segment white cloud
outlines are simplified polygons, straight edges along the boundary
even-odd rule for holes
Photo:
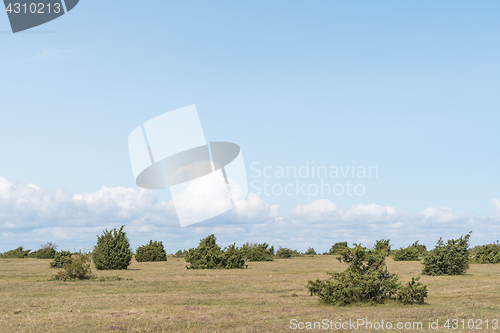
[[[451,208],[444,206],[442,206],[438,209],[434,207],[430,207],[424,210],[422,214],[424,219],[432,221],[434,223],[447,223],[455,219],[457,215],[453,212]]]
[[[291,209],[290,218],[293,220],[298,221],[313,222],[324,221],[335,218],[335,214],[337,209],[337,204],[334,203],[327,199],[323,199],[321,200],[317,200],[309,204],[305,205],[299,205]]]
[[[271,205],[263,201],[260,196],[254,193],[249,193],[246,200],[241,200],[236,206],[232,212],[231,217],[235,218],[237,221],[251,223],[263,223],[276,222],[280,217],[280,208],[278,204]]]
[[[309,222],[334,222],[340,224],[374,223],[393,222],[398,219],[401,214],[394,207],[371,204],[361,204],[352,205],[349,209],[345,208],[340,208],[334,203],[327,199],[318,200],[306,205],[298,205],[291,210],[290,218],[295,221]]]
[[[500,200],[498,198],[494,198],[490,201],[492,201],[492,203],[494,206],[496,210],[500,210]]]
[[[394,221],[399,217],[400,213],[394,207],[377,205],[372,203],[367,205],[359,203],[361,204],[354,205],[348,210],[342,210],[341,213],[342,218],[346,220],[350,220],[372,222],[378,223],[383,222],[390,222]]]
[[[11,229],[13,225],[18,228],[53,226],[56,225],[75,226],[100,224],[104,221],[113,222],[127,221],[162,222],[175,221],[175,213],[172,204],[159,201],[158,192],[139,189],[118,187],[114,188],[104,187],[92,193],[87,193],[71,195],[62,189],[49,191],[32,184],[26,186],[9,182],[6,178],[0,177],[0,224],[4,227]]]
[[[381,238],[391,238],[391,242],[397,246],[408,245],[417,240],[430,247],[440,238],[456,238],[470,230],[474,231],[472,241],[478,244],[491,242],[500,238],[500,200],[492,199],[493,211],[491,216],[474,216],[466,212],[456,212],[448,207],[430,207],[417,214],[407,214],[394,207],[360,203],[347,208],[341,207],[329,200],[319,200],[292,208],[289,215],[280,214],[280,205],[265,203],[259,195],[251,193],[233,209],[205,224],[196,224],[189,228],[180,228],[173,203],[161,201],[158,191],[119,187],[110,188],[104,187],[92,193],[70,194],[63,189],[51,191],[33,184],[25,185],[12,183],[0,176],[0,252],[21,245],[28,247],[48,241],[55,242],[65,248],[90,248],[103,230],[126,225],[126,229],[134,247],[153,239],[163,240],[170,251],[195,246],[199,239],[211,233],[216,233],[223,246],[233,242],[266,242],[276,246],[280,245],[304,250],[311,245],[321,252],[327,251],[334,242],[343,241],[368,245]]]
[[[405,224],[403,222],[399,221],[394,223],[393,223],[389,225],[392,228],[399,229],[397,228],[402,228]]]

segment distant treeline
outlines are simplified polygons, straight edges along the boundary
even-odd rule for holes
[[[54,259],[57,253],[58,246],[52,243],[47,243],[45,244],[41,244],[39,249],[35,251],[31,251],[31,249],[26,250],[21,246],[17,248],[0,254],[0,258],[24,258],[47,259]],[[74,254],[78,254],[79,252],[62,251],[70,254],[70,255]]]
[[[427,247],[421,244],[417,241],[406,247],[402,247],[396,250],[390,243],[390,239],[381,239],[376,241],[374,245],[370,247],[365,247],[360,244],[353,243],[350,247],[347,241],[334,243],[329,250],[321,254],[311,247],[304,252],[280,246],[276,250],[274,246],[264,243],[254,243],[246,242],[241,247],[237,247],[234,243],[231,247],[233,254],[239,257],[245,262],[268,261],[272,261],[276,259],[284,259],[301,256],[322,255],[339,255],[343,249],[352,249],[359,247],[382,254],[386,257],[391,257],[397,261],[418,261],[424,259],[428,252]],[[22,246],[4,253],[0,253],[0,258],[22,258],[53,259],[57,257],[75,255],[80,252],[61,251],[57,251],[58,246],[49,242],[50,243],[41,244],[38,250],[32,251],[29,249],[25,250]],[[496,242],[467,249],[470,263],[500,263],[500,244],[498,240]],[[136,248],[135,257],[138,262],[146,261],[166,261],[166,253],[161,241],[151,241],[147,244]],[[180,250],[173,254],[174,257],[186,257],[189,253],[195,251],[194,248],[189,250]],[[215,244],[215,235],[210,235],[200,241],[200,244],[208,239],[222,252],[226,251]]]

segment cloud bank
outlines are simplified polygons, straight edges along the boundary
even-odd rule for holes
[[[0,253],[19,246],[36,249],[40,243],[54,242],[64,249],[91,249],[101,231],[124,225],[134,248],[152,239],[163,240],[169,252],[196,246],[199,239],[211,233],[216,233],[220,243],[226,245],[232,242],[264,242],[304,250],[311,246],[321,252],[327,251],[333,243],[340,241],[370,245],[377,239],[389,237],[395,246],[405,246],[417,240],[429,247],[433,246],[440,237],[455,238],[469,231],[473,231],[472,244],[486,244],[500,238],[500,199],[492,198],[492,213],[488,216],[474,216],[466,212],[456,212],[448,207],[429,207],[417,214],[407,214],[395,207],[361,203],[347,207],[341,207],[327,199],[317,200],[308,204],[295,206],[286,216],[281,214],[279,205],[266,203],[257,194],[251,193],[234,209],[209,221],[186,228],[180,228],[173,203],[161,201],[158,191],[119,187],[110,188],[104,187],[92,193],[70,194],[63,189],[48,190],[32,184],[25,185],[13,183],[0,176]]]

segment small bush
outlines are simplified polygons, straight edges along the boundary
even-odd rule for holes
[[[66,263],[70,261],[72,253],[69,251],[60,251],[55,253],[54,259],[51,263],[50,261],[50,267],[55,268],[63,268]]]
[[[288,248],[284,248],[280,246],[276,252],[276,258],[284,259],[287,258],[296,257],[301,256],[301,253],[296,250],[293,250]]]
[[[98,270],[107,270],[126,269],[130,264],[132,257],[132,253],[128,239],[125,232],[123,231],[124,225],[118,230],[113,228],[110,232],[106,230],[101,236],[98,236],[97,244],[94,248],[93,255],[94,264]]]
[[[427,290],[427,286],[418,281],[420,280],[420,277],[414,278],[412,276],[412,280],[398,290],[396,297],[396,299],[402,303],[407,304],[424,304],[424,300],[428,295]]]
[[[8,251],[2,254],[1,258],[27,258],[31,250],[23,250],[23,247],[21,246],[16,249]]]
[[[391,253],[391,250],[390,239],[382,239],[380,240],[376,240],[376,242],[373,249],[376,253],[378,253],[383,256],[386,257]]]
[[[65,261],[63,269],[59,271],[53,279],[54,280],[70,281],[75,280],[90,279],[94,276],[90,268],[90,255],[80,253],[77,255],[71,256]]]
[[[468,250],[469,244],[469,240],[471,232],[464,236],[463,235],[457,240],[452,239],[447,241],[445,245],[441,237],[434,249],[430,251],[425,255],[423,263],[424,267],[422,273],[426,275],[460,275],[465,273],[469,267],[469,254]]]
[[[236,244],[231,244],[222,251],[223,254],[222,259],[223,257],[222,262],[223,268],[230,269],[234,269],[247,267],[245,264],[245,262],[243,254],[241,250],[234,245]]]
[[[341,262],[346,262],[349,266],[344,272],[334,273],[327,273],[332,276],[325,280],[308,281],[308,289],[311,294],[319,297],[323,302],[341,306],[360,302],[377,303],[381,303],[389,299],[411,304],[416,303],[422,304],[427,294],[426,286],[421,285],[420,283],[416,284],[414,280],[404,287],[399,283],[399,276],[389,273],[385,264],[385,258],[383,253],[372,250],[367,250],[358,244],[354,249],[344,248],[337,259]],[[414,289],[417,290],[414,292],[408,292]]]
[[[334,255],[334,254],[338,254],[344,249],[348,247],[348,242],[336,242],[331,248],[327,254]]]
[[[212,234],[201,240],[197,248],[192,248],[188,250],[185,256],[186,262],[190,263],[190,266],[185,266],[189,269],[224,269],[242,268],[246,267],[242,251],[233,244],[223,250],[216,243],[216,238],[214,234]]]
[[[246,261],[274,261],[274,246],[269,247],[268,243],[258,244],[253,244],[247,242],[240,248]]]
[[[483,245],[478,247],[475,252],[473,262],[481,264],[498,263],[500,263],[500,244],[489,244],[487,245]]]
[[[186,250],[179,250],[172,256],[177,257],[184,257],[187,252]]]
[[[135,257],[136,261],[141,262],[166,261],[167,261],[167,257],[163,245],[161,241],[154,241],[150,240],[149,244],[141,246],[137,248]]]
[[[395,251],[393,259],[396,261],[419,261],[422,249],[420,244],[419,246],[418,241],[405,248],[399,248],[401,249]]]
[[[315,255],[317,254],[315,250],[313,249],[315,248],[309,247],[307,251],[303,254],[306,255]]]

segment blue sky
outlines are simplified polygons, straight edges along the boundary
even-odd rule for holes
[[[4,192],[0,200],[0,252],[20,245],[36,248],[39,243],[52,241],[66,248],[92,246],[100,229],[126,224],[134,248],[154,237],[165,241],[168,251],[195,246],[198,239],[214,231],[222,242],[264,241],[303,250],[316,243],[325,252],[333,241],[362,241],[368,244],[378,238],[391,238],[398,247],[413,242],[418,234],[429,247],[440,237],[457,237],[475,227],[472,243],[487,243],[500,238],[498,211],[500,158],[498,151],[500,44],[499,2],[489,1],[474,3],[463,1],[418,2],[260,1],[245,2],[158,1],[138,6],[136,2],[122,0],[119,4],[86,0],[65,16],[24,33],[11,34],[6,13],[0,16],[0,89],[2,97],[0,143],[0,176],[17,187]],[[73,212],[69,216],[48,210],[39,200],[57,202],[56,190],[63,188],[69,195],[102,194],[101,188],[136,189],[130,165],[126,137],[137,126],[159,114],[195,103],[208,141],[233,141],[241,146],[250,181],[253,173],[250,165],[256,162],[263,166],[302,166],[308,162],[326,166],[378,166],[379,177],[359,180],[367,188],[363,196],[308,196],[260,195],[238,215],[224,216],[240,222],[216,227],[183,228],[165,227],[176,215],[153,206],[169,202],[169,194],[153,195],[134,213],[124,213],[117,219],[112,210],[105,214],[88,200],[86,208],[64,200],[53,206]],[[20,198],[31,202],[31,214],[24,214]],[[36,184],[45,194],[31,193],[28,184]],[[272,179],[272,183],[284,185],[297,179]],[[417,231],[409,225],[421,225]]]

